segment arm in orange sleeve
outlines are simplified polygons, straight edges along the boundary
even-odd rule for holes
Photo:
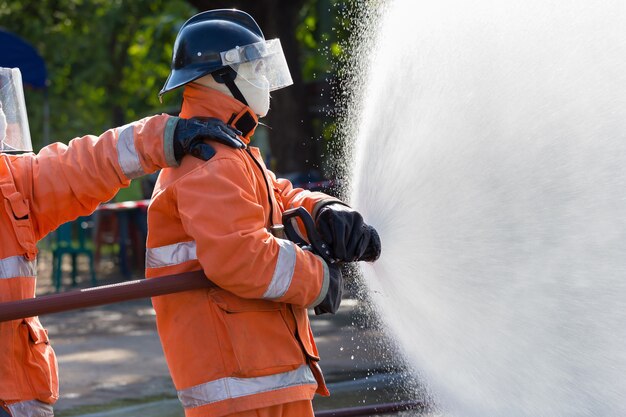
[[[197,257],[207,277],[220,287],[244,298],[273,300],[307,307],[317,305],[326,295],[329,277],[327,264],[314,254],[302,250],[292,242],[274,237],[265,228],[267,215],[256,199],[252,175],[241,161],[234,158],[216,157],[181,179],[175,186],[176,200],[184,231],[195,240]]]
[[[173,132],[178,118],[163,114],[146,118],[127,125],[109,130],[98,137],[89,135],[74,139],[69,144],[55,143],[44,148],[36,155],[30,155],[30,182],[32,199],[30,208],[38,240],[61,224],[94,211],[99,203],[111,199],[120,188],[128,186],[131,179],[153,172],[161,168],[177,165],[173,151]]]
[[[328,204],[336,202],[341,202],[339,199],[320,192],[313,192],[299,188],[294,188],[291,182],[286,179],[277,179],[275,175],[270,171],[268,171],[270,177],[274,184],[274,188],[278,190],[284,206],[287,209],[302,207],[304,207],[312,216],[314,220],[317,214],[322,207]]]

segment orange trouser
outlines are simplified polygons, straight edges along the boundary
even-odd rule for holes
[[[262,408],[258,409],[250,410],[243,412],[232,414],[224,417],[314,417],[314,414],[311,401],[306,400],[304,401],[299,401]]]

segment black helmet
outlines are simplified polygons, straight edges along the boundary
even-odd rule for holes
[[[237,47],[264,41],[264,36],[260,28],[253,18],[245,12],[233,9],[221,9],[202,12],[194,16],[185,22],[178,33],[174,46],[171,68],[171,72],[158,96],[165,93],[224,67],[220,53]]]
[[[177,36],[174,46],[171,71],[158,97],[169,91],[209,74],[218,82],[226,84],[235,98],[247,104],[245,99],[233,81],[238,75],[271,91],[293,84],[291,78],[279,39],[266,41],[262,32],[255,20],[247,13],[233,9],[221,9],[207,11],[197,14],[184,23]]]

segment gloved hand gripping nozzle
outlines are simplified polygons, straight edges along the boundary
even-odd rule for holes
[[[284,212],[282,216],[282,220],[287,238],[305,249],[309,250],[320,256],[326,261],[333,264],[342,261],[333,258],[331,249],[318,232],[311,216],[306,209],[302,207],[298,207]],[[359,261],[374,262],[379,258],[381,250],[381,243],[380,238],[375,228],[364,224],[363,227],[367,228],[371,236],[369,243],[363,254],[356,258],[355,261]],[[298,217],[304,225],[308,241],[299,233],[296,221]]]
[[[298,207],[284,212],[282,218],[285,234],[287,238],[295,243],[303,249],[308,250],[321,257],[326,263],[328,267],[330,276],[329,290],[326,296],[322,302],[314,308],[316,315],[327,313],[335,314],[338,309],[341,301],[343,286],[343,279],[340,266],[343,262],[333,258],[331,248],[321,237],[317,231],[313,219],[306,209],[302,207]],[[373,262],[377,260],[380,255],[381,249],[381,243],[380,238],[376,230],[372,226],[364,225],[364,227],[370,228],[370,240],[366,250],[354,261],[362,261]],[[301,220],[303,224],[307,235],[308,241],[299,233],[297,225],[297,219]]]

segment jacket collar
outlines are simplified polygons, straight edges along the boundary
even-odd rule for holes
[[[250,108],[234,98],[208,87],[195,83],[190,83],[185,86],[183,94],[183,101],[180,116],[181,118],[204,117],[214,117],[220,119],[236,128],[242,132],[242,137],[245,144],[249,144],[251,138],[258,124],[258,118]]]

